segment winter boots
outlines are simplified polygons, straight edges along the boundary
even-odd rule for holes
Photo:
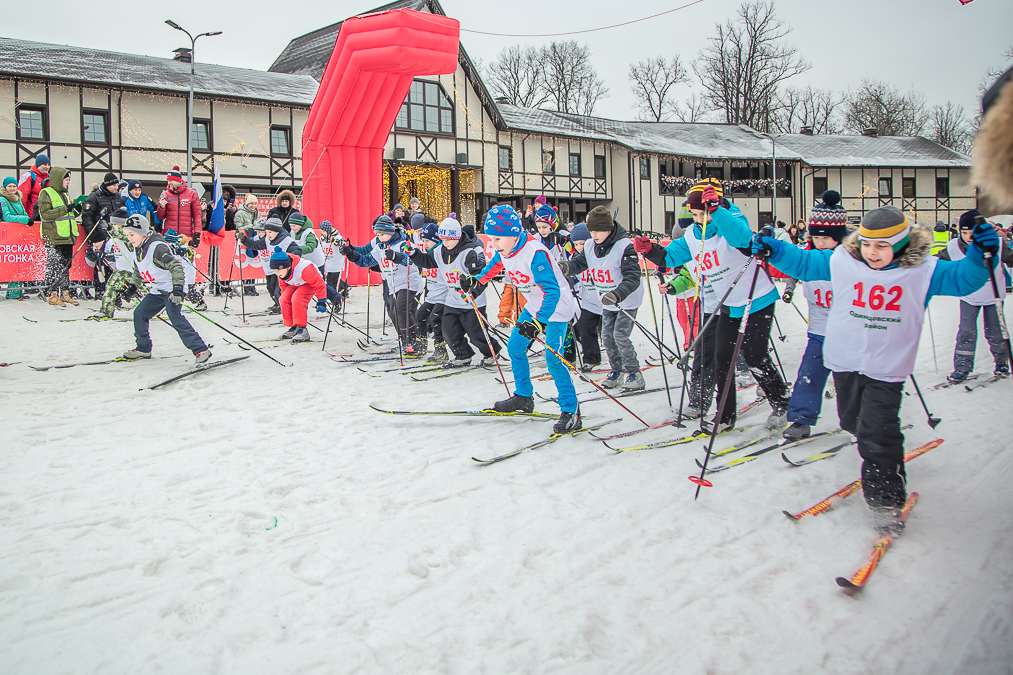
[[[471,365],[471,357],[466,358],[455,358],[449,361],[446,365],[447,368],[459,368],[466,367]]]
[[[206,349],[195,354],[195,365],[199,366],[205,363],[210,359],[211,355],[211,351]]]
[[[509,398],[501,401],[497,401],[494,405],[494,410],[498,412],[523,412],[530,413],[534,411],[534,401],[533,397],[526,397],[515,394]]]
[[[553,424],[553,434],[559,435],[573,432],[582,428],[582,422],[579,410],[573,413],[562,412],[558,420]]]
[[[53,306],[64,307],[65,304],[60,298],[56,292],[49,293],[49,296],[47,302]]]
[[[766,424],[767,429],[772,430],[779,430],[784,428],[787,423],[786,416],[786,409],[782,408],[774,407],[772,412],[768,417]]]
[[[800,440],[804,438],[808,438],[811,434],[811,426],[795,422],[790,425],[783,433],[783,438],[792,441]]]
[[[623,383],[622,374],[620,371],[610,371],[602,383],[602,386],[607,389],[612,389],[620,387]]]
[[[123,354],[123,358],[130,360],[147,359],[151,359],[151,352],[144,352],[137,349],[133,349],[128,351]]]
[[[643,375],[639,371],[635,373],[627,374],[624,382],[622,388],[623,391],[639,391],[644,389],[646,385]]]
[[[75,306],[79,306],[79,302],[71,296],[70,292],[65,290],[62,294],[60,298],[64,304],[71,304]]]
[[[968,379],[969,373],[961,371],[955,371],[949,375],[947,379],[950,383],[959,383]]]
[[[905,523],[902,516],[902,509],[898,507],[879,506],[872,509],[873,517],[873,524],[874,528],[880,535],[893,537],[902,533],[905,527]]]
[[[290,339],[294,338],[296,334],[298,329],[296,326],[292,326],[285,332],[280,336],[279,340],[283,340]]]
[[[446,346],[446,344],[441,342],[434,345],[434,353],[427,359],[426,364],[437,365],[445,364],[449,361]]]
[[[299,327],[296,331],[291,340],[292,343],[300,343],[307,342],[311,341],[311,338],[306,327]]]

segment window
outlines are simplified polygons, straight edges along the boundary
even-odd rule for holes
[[[604,179],[606,176],[606,158],[603,156],[594,156],[594,178]]]
[[[571,153],[569,156],[569,174],[572,176],[581,176],[581,155],[578,153]]]
[[[272,126],[270,132],[271,150],[271,154],[277,156],[291,156],[290,135],[290,127]]]
[[[192,150],[211,151],[211,124],[210,120],[203,120],[195,118],[191,124],[192,142]]]
[[[437,83],[416,80],[412,83],[408,96],[401,108],[395,122],[395,127],[417,131],[451,134],[454,130],[454,110],[453,105],[441,86]]]
[[[814,200],[821,200],[823,193],[828,190],[828,181],[827,177],[813,177],[813,194]]]
[[[675,223],[675,212],[665,212],[665,233],[671,233],[674,227]]]
[[[498,146],[498,170],[507,172],[512,171],[512,149],[508,146]]]
[[[554,155],[554,151],[548,150],[542,150],[542,173],[550,174],[555,172]]]
[[[916,188],[916,184],[915,177],[904,177],[902,180],[902,194],[903,198],[909,198],[907,199],[915,198]]]
[[[877,187],[880,198],[888,198],[892,197],[892,178],[884,178],[880,177],[878,181]]]
[[[950,197],[950,190],[949,177],[936,177],[936,196],[941,198]]]
[[[104,111],[93,111],[85,110],[83,113],[83,134],[84,142],[104,145],[108,144],[107,123],[107,113]]]
[[[773,213],[768,211],[758,211],[758,230],[766,225],[772,225],[774,221],[773,220]]]
[[[703,175],[699,178],[715,178],[719,180],[723,180],[723,167],[705,167],[703,170]]]
[[[45,109],[40,107],[19,106],[18,111],[18,120],[19,138],[25,139],[46,140]]]
[[[732,166],[730,176],[732,181],[742,180],[759,179],[759,167],[736,167]]]
[[[639,160],[639,171],[641,179],[650,179],[650,162],[649,158],[645,157],[641,157]]]

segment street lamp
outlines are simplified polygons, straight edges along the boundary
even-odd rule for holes
[[[191,40],[190,62],[191,66],[188,111],[187,146],[187,161],[186,174],[187,184],[191,185],[192,149],[193,121],[194,80],[195,46],[196,40],[201,37],[221,35],[223,31],[208,32],[193,36],[178,24],[170,20],[166,20],[165,23],[177,30],[184,32]]]
[[[776,139],[786,134],[780,134],[776,136],[768,133],[767,134],[771,141],[772,145],[772,211],[774,223],[773,224],[776,229],[777,224],[777,191],[776,152]]]

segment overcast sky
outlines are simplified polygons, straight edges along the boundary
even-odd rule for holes
[[[1013,42],[1013,0],[975,0],[964,7],[956,0],[776,0],[777,14],[793,28],[789,38],[813,68],[790,82],[842,91],[859,86],[863,78],[878,78],[925,93],[929,105],[951,101],[962,104],[968,112],[978,105],[978,87],[986,68],[1008,65],[1001,55]],[[165,57],[189,40],[163,23],[168,18],[194,33],[223,29],[223,35],[198,41],[197,60],[265,70],[292,38],[375,7],[378,1],[340,0],[204,0],[199,3],[139,3],[102,8],[93,3],[50,0],[39,5],[38,19],[30,19],[32,2],[5,16],[0,33],[7,37]],[[679,54],[687,66],[713,33],[715,23],[733,15],[741,0],[706,0],[698,5],[646,22],[569,38],[529,38],[493,37],[462,32],[462,43],[471,56],[489,63],[504,46],[520,42],[539,44],[556,39],[576,39],[591,46],[596,66],[612,92],[595,109],[599,116],[632,120],[635,114],[628,79],[629,63],[652,56]],[[638,18],[686,4],[689,0],[590,0],[559,2],[540,0],[483,1],[479,0],[440,0],[447,14],[459,20],[463,29],[522,34],[561,32],[598,27]],[[680,85],[676,94],[680,100],[691,92],[691,85]]]

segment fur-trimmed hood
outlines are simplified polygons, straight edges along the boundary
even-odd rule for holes
[[[912,227],[909,244],[902,250],[900,258],[896,258],[890,267],[911,268],[922,264],[929,255],[933,241],[932,233],[926,228],[916,225]],[[859,231],[854,231],[843,240],[842,244],[847,251],[857,260],[864,263],[860,248]]]
[[[5,189],[0,191],[0,196],[4,197],[7,201],[13,204],[21,203],[23,200],[23,196],[21,191],[19,190],[16,191],[16,197],[11,197],[8,193]]]
[[[290,207],[288,208],[295,209],[296,207],[296,196],[293,191],[287,189],[282,191],[277,195],[276,200],[276,204],[280,209],[285,207],[281,207],[281,203],[282,199],[287,198],[290,200]]]
[[[1013,207],[1013,74],[1012,67],[994,84],[985,97],[985,101],[989,106],[974,142],[974,162],[972,170],[972,180],[1001,212]]]

